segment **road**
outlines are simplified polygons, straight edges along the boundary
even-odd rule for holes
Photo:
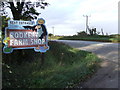
[[[98,70],[91,78],[84,82],[83,82],[79,85],[77,86],[80,88],[117,88],[119,87],[118,83],[118,79],[120,80],[120,78],[118,78],[118,58],[119,58],[118,53],[118,43],[107,43],[99,42],[85,41],[81,41],[65,40],[56,40],[54,41],[61,42],[62,42],[69,45],[74,48],[77,48],[78,49],[87,51],[95,53],[98,57],[102,59],[102,62],[100,64],[101,68],[99,69]]]
[[[0,41],[0,90],[2,89],[2,43]]]

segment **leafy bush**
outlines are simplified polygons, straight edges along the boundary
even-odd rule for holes
[[[84,31],[80,31],[82,32],[77,32],[77,35],[80,36],[87,36],[87,33]]]

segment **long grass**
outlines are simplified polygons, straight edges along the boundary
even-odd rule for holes
[[[74,87],[79,83],[87,79],[88,78],[96,71],[99,64],[100,59],[95,56],[97,55],[92,54],[92,53],[80,50],[75,49],[68,46],[62,43],[53,42],[49,42],[50,50],[45,53],[45,59],[44,64],[41,65],[41,62],[40,53],[37,53],[32,50],[25,50],[23,54],[19,54],[18,52],[20,51],[15,51],[11,54],[5,55],[7,54],[3,54],[3,88],[70,88]],[[21,59],[21,62],[17,62],[20,61]]]

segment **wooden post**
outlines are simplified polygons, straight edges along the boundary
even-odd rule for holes
[[[41,65],[45,64],[44,63],[44,53],[41,53]]]

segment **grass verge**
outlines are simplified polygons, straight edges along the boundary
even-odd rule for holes
[[[3,83],[3,88],[71,88],[75,86],[82,81],[83,81],[89,78],[97,69],[99,65],[100,59],[95,56],[97,55],[92,54],[92,53],[80,50],[75,49],[68,46],[62,43],[53,42],[49,42],[50,50],[45,53],[45,60],[43,65],[41,65],[40,53],[37,53],[32,50],[25,50],[23,54],[19,53],[21,54],[18,53],[19,50],[14,51],[12,54],[3,54],[3,62],[2,66],[3,76],[2,81],[3,79],[2,85]],[[22,61],[20,65],[18,62],[18,61]]]

